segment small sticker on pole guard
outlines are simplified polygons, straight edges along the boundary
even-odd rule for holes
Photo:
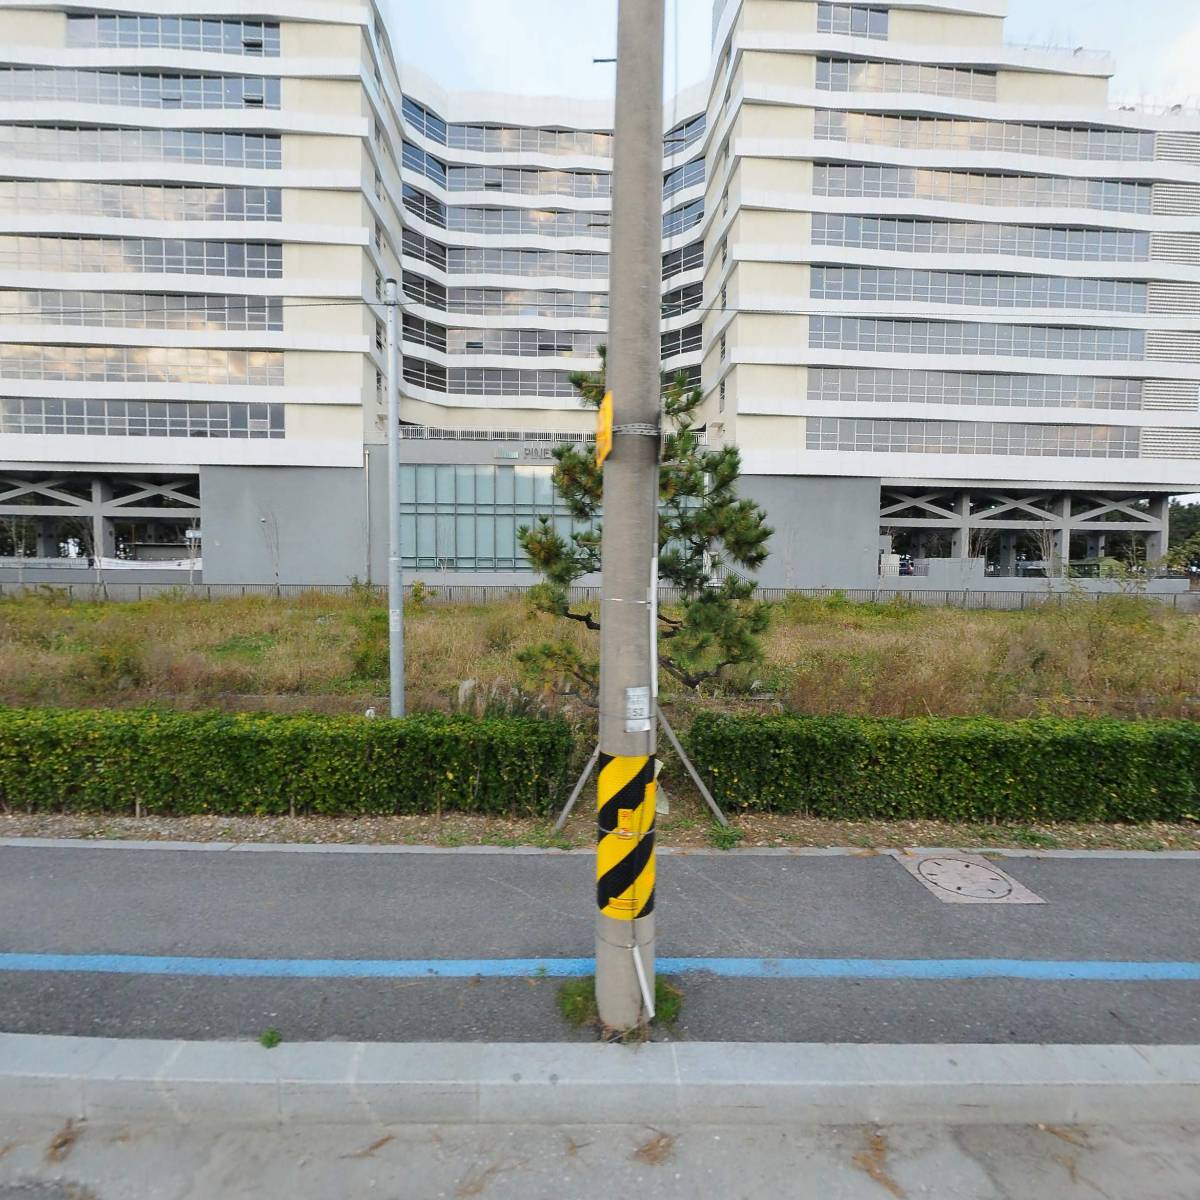
[[[634,831],[633,827],[635,810],[630,808],[620,808],[618,812],[616,835],[624,840],[634,837]]]
[[[629,733],[649,731],[652,727],[651,712],[651,695],[649,687],[626,687],[625,692],[625,732]]]
[[[401,629],[403,619],[402,610],[398,609],[389,609],[389,632],[395,632]]]
[[[604,396],[597,413],[597,423],[595,445],[596,464],[601,467],[613,448],[613,397],[611,391],[607,391]]]

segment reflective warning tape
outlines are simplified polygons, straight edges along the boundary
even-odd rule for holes
[[[655,807],[654,756],[613,756],[601,753],[599,760],[598,798],[597,903],[603,915],[623,920],[631,920],[648,915],[654,908],[655,868]]]

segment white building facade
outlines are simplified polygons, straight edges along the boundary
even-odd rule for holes
[[[445,579],[527,580],[516,529],[542,514],[570,527],[550,488],[550,448],[591,428],[568,376],[596,367],[606,328],[612,106],[599,102],[458,93],[397,61],[374,5],[303,2],[223,9],[164,0],[116,10],[0,1],[0,577],[43,570],[48,580],[88,555],[115,572],[183,558],[199,542],[208,583],[331,583],[383,577],[386,531],[381,283],[394,276],[403,284],[404,545],[408,569]],[[799,0],[729,0],[716,6],[711,79],[664,106],[663,371],[701,384],[709,442],[742,448],[746,492],[763,502],[777,531],[764,583],[863,587],[878,576],[881,530],[897,548],[1012,574],[1021,557],[1096,560],[1114,535],[1135,535],[1150,558],[1164,551],[1167,496],[1200,488],[1200,119],[1108,107],[1106,56],[1005,46],[1000,0],[905,0],[871,6]]]

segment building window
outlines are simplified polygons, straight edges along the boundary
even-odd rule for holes
[[[518,531],[545,517],[564,538],[588,527],[572,519],[553,486],[551,465],[476,466],[404,465],[400,468],[401,543],[407,556],[403,564],[411,569],[531,570],[518,539]]]
[[[719,385],[719,412],[722,413],[725,411],[726,396],[726,380],[722,379]]]
[[[841,92],[915,93],[991,101],[996,99],[996,71],[944,67],[925,64],[826,58],[818,58],[816,62],[816,85],[819,90]]]
[[[275,403],[167,402],[95,398],[83,399],[0,397],[0,434],[247,439],[279,439],[285,436],[284,405]]]
[[[664,154],[668,156],[679,153],[703,137],[706,130],[706,115],[702,113],[696,116],[680,122],[671,128],[664,136]]]
[[[448,169],[446,184],[451,191],[478,191],[491,190],[517,194],[541,194],[571,196],[579,198],[608,197],[611,193],[611,174],[604,172],[544,170],[511,167],[454,166]]]
[[[1048,425],[959,421],[932,421],[821,417],[809,417],[806,422],[806,448],[811,451],[950,454],[1108,458],[1136,458],[1139,454],[1139,433],[1137,427],[1072,425]]]
[[[703,158],[699,158],[664,174],[663,195],[664,199],[668,198],[683,189],[703,182],[705,178],[705,162]]]
[[[660,352],[663,359],[686,353],[698,352],[702,345],[702,326],[697,324],[677,330],[662,332],[660,339]]]
[[[251,107],[275,109],[280,108],[280,80],[276,78],[233,75],[191,75],[125,71],[83,70],[56,68],[2,67],[0,71],[0,101],[57,101],[177,109],[237,109]]]
[[[99,272],[175,273],[252,278],[280,278],[283,272],[282,244],[272,243],[145,238],[92,238],[13,236],[0,236],[0,264],[17,269],[84,273]]]
[[[675,236],[695,226],[703,220],[704,212],[704,198],[699,198],[686,204],[673,209],[663,216],[663,237]]]
[[[871,8],[842,3],[823,3],[818,3],[817,14],[817,32],[884,40],[888,38],[888,9]]]
[[[216,187],[104,183],[74,180],[40,180],[0,179],[0,213],[40,212],[158,221],[281,221],[282,193],[280,188],[250,187]]]
[[[999,356],[1059,359],[1137,361],[1145,358],[1145,333],[1141,330],[919,321],[898,321],[832,316],[814,316],[809,318],[809,344],[811,348],[847,349],[870,353]]]
[[[1155,134],[1144,131],[1015,123],[998,121],[879,115],[869,113],[816,110],[814,132],[815,138],[911,149],[946,149],[960,151],[994,151],[1088,160],[1148,161],[1154,158]]]
[[[70,291],[66,290],[11,290],[0,292],[0,305],[12,323],[36,322],[53,325],[203,330],[262,330],[279,331],[283,330],[282,299],[273,297]]]
[[[139,347],[30,344],[0,344],[0,378],[76,382],[175,383],[253,385],[283,385],[283,353],[268,351],[238,351],[172,347]]]
[[[13,158],[52,161],[173,161],[254,169],[279,169],[282,165],[281,139],[279,135],[234,133],[218,131],[25,125],[0,126],[0,155]]]
[[[927,199],[959,203],[1012,207],[1067,207],[1149,214],[1152,206],[1151,185],[1109,180],[1082,179],[1048,176],[1025,176],[997,173],[944,171],[913,168],[814,163],[814,195]]]
[[[662,256],[662,277],[664,281],[680,273],[703,267],[703,242],[695,242],[683,248],[671,251]]]
[[[908,253],[933,254],[990,254],[1071,261],[1125,262],[1150,260],[1150,235],[1144,232],[913,219],[879,218],[815,212],[812,218],[812,240],[815,245],[845,246]]]
[[[885,268],[833,267],[815,266],[811,270],[810,295],[816,299],[972,306],[992,308],[1046,308],[1145,314],[1147,306],[1147,284],[1107,279],[1029,275],[998,275]]]
[[[928,404],[1001,407],[1082,408],[1141,410],[1143,380],[1071,375],[997,374],[858,368],[809,367],[807,397],[813,401],[861,403]]]
[[[698,308],[703,302],[703,285],[699,283],[694,283],[664,294],[662,301],[662,314],[664,318],[675,317]]]
[[[280,54],[280,28],[278,23],[232,19],[142,15],[68,14],[66,40],[67,47],[158,48],[277,58]]]

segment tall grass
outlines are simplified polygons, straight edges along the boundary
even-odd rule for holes
[[[726,691],[770,696],[776,704],[801,712],[891,715],[990,715],[1085,714],[1191,716],[1200,712],[1200,617],[1172,612],[1138,597],[1119,596],[1022,612],[980,612],[794,598],[775,607],[763,663],[730,679]],[[250,597],[207,601],[168,596],[132,603],[73,603],[48,595],[0,600],[0,703],[104,706],[155,703],[185,708],[216,707],[360,711],[386,692],[386,615],[370,596],[309,593],[296,598]],[[520,598],[482,606],[417,603],[405,613],[409,699],[414,709],[456,708],[468,679],[473,703],[521,703],[515,654],[526,647],[560,635],[592,649],[594,634],[530,611]]]

